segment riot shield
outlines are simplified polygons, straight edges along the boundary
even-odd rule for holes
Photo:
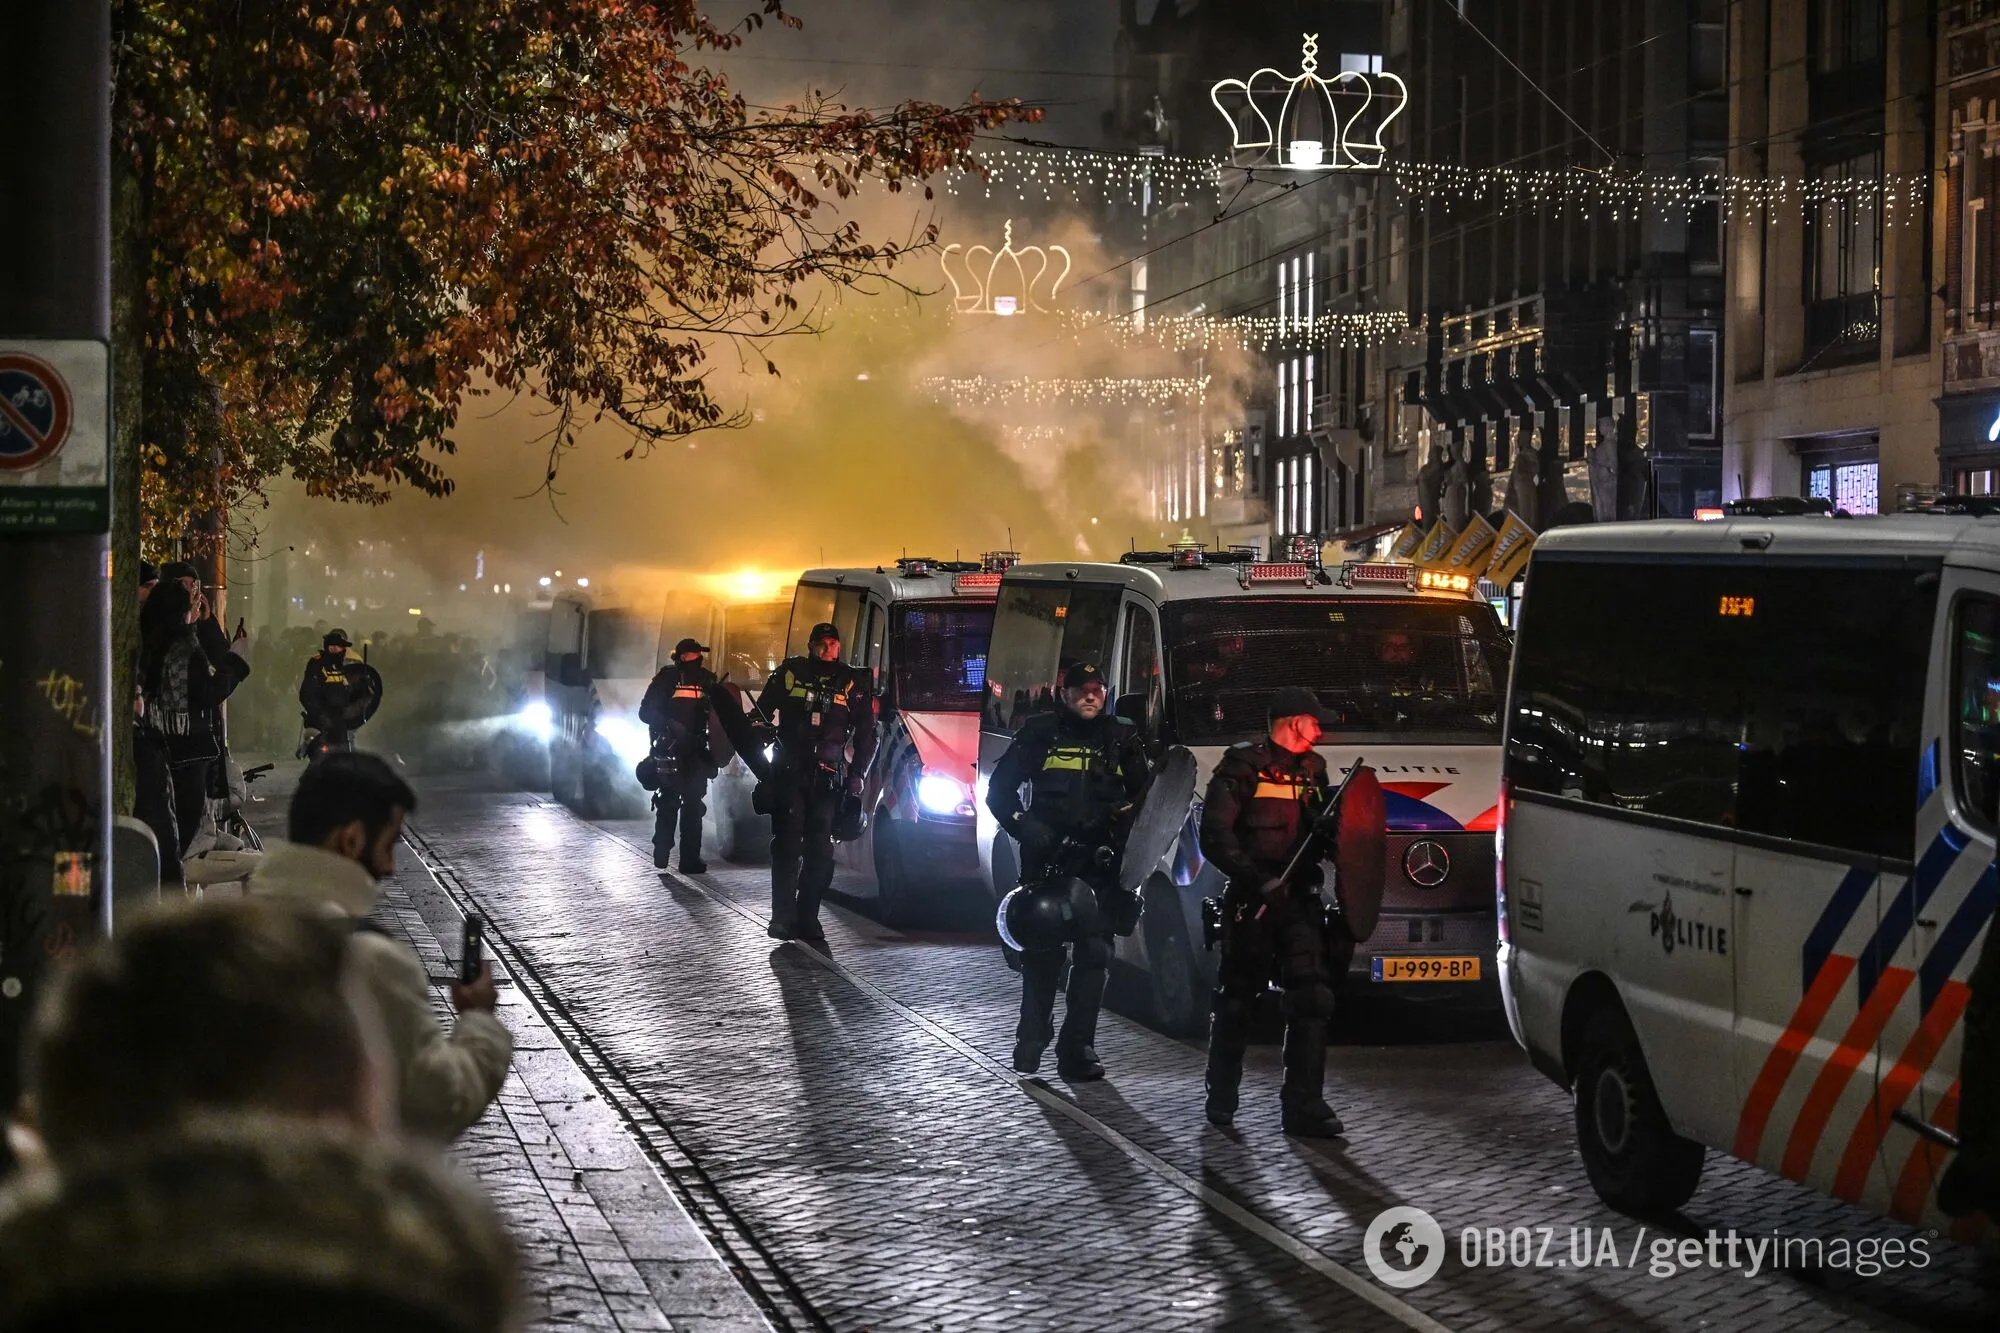
[[[345,727],[350,732],[363,725],[374,716],[382,701],[383,683],[379,672],[365,662],[348,662],[343,669],[348,681],[349,696],[341,717]]]
[[[1187,819],[1193,801],[1197,769],[1196,761],[1188,749],[1177,745],[1169,748],[1156,768],[1127,837],[1118,875],[1119,886],[1128,892],[1137,892],[1155,867],[1170,852]]]
[[[1343,785],[1334,814],[1336,838],[1332,863],[1334,895],[1351,933],[1358,943],[1370,938],[1378,920],[1385,884],[1386,842],[1386,806],[1374,769],[1360,765]]]

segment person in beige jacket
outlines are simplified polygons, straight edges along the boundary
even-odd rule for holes
[[[382,758],[366,753],[335,753],[313,764],[301,779],[290,806],[287,842],[270,845],[249,884],[249,892],[355,921],[348,966],[377,1013],[392,1053],[402,1125],[413,1136],[447,1141],[477,1121],[498,1094],[511,1060],[512,1035],[494,1013],[497,997],[489,963],[472,984],[453,984],[450,997],[458,1018],[449,1033],[439,1024],[426,971],[411,947],[362,923],[379,899],[379,880],[395,872],[395,852],[406,814],[415,809],[416,795]]]

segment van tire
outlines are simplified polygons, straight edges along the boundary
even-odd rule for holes
[[[1179,1038],[1199,1037],[1204,1034],[1209,1011],[1209,995],[1202,985],[1200,968],[1177,917],[1178,902],[1172,893],[1154,893],[1140,921],[1145,934],[1148,991],[1156,1026],[1167,1035]]]
[[[1574,1073],[1574,1116],[1579,1151],[1592,1187],[1605,1204],[1625,1214],[1644,1217],[1673,1213],[1691,1198],[1699,1183],[1705,1160],[1704,1146],[1675,1133],[1669,1124],[1630,1021],[1619,1007],[1597,1007],[1585,1020],[1571,1067]]]

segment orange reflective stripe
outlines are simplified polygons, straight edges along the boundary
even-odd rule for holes
[[[703,692],[700,686],[692,685],[681,685],[676,688],[673,697],[678,698],[692,698],[697,699],[703,696]]]

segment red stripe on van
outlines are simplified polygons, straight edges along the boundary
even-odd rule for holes
[[[1869,1111],[1860,1118],[1844,1152],[1833,1189],[1834,1196],[1853,1203],[1860,1198],[1894,1112],[1901,1108],[1921,1079],[1964,1009],[1971,991],[1963,982],[1947,982],[1892,1069],[1882,1080]]]
[[[1499,828],[1499,808],[1497,804],[1464,824],[1466,831],[1482,832],[1493,832]]]
[[[1885,1025],[1916,976],[1910,969],[1887,968],[1813,1084],[1793,1126],[1780,1171],[1790,1179],[1804,1181],[1838,1100],[1857,1068],[1872,1053]]]
[[[1830,955],[1823,963],[1783,1033],[1770,1051],[1745,1101],[1733,1150],[1737,1157],[1754,1163],[1771,1113],[1802,1052],[1854,969],[1856,959],[1842,955]]]

